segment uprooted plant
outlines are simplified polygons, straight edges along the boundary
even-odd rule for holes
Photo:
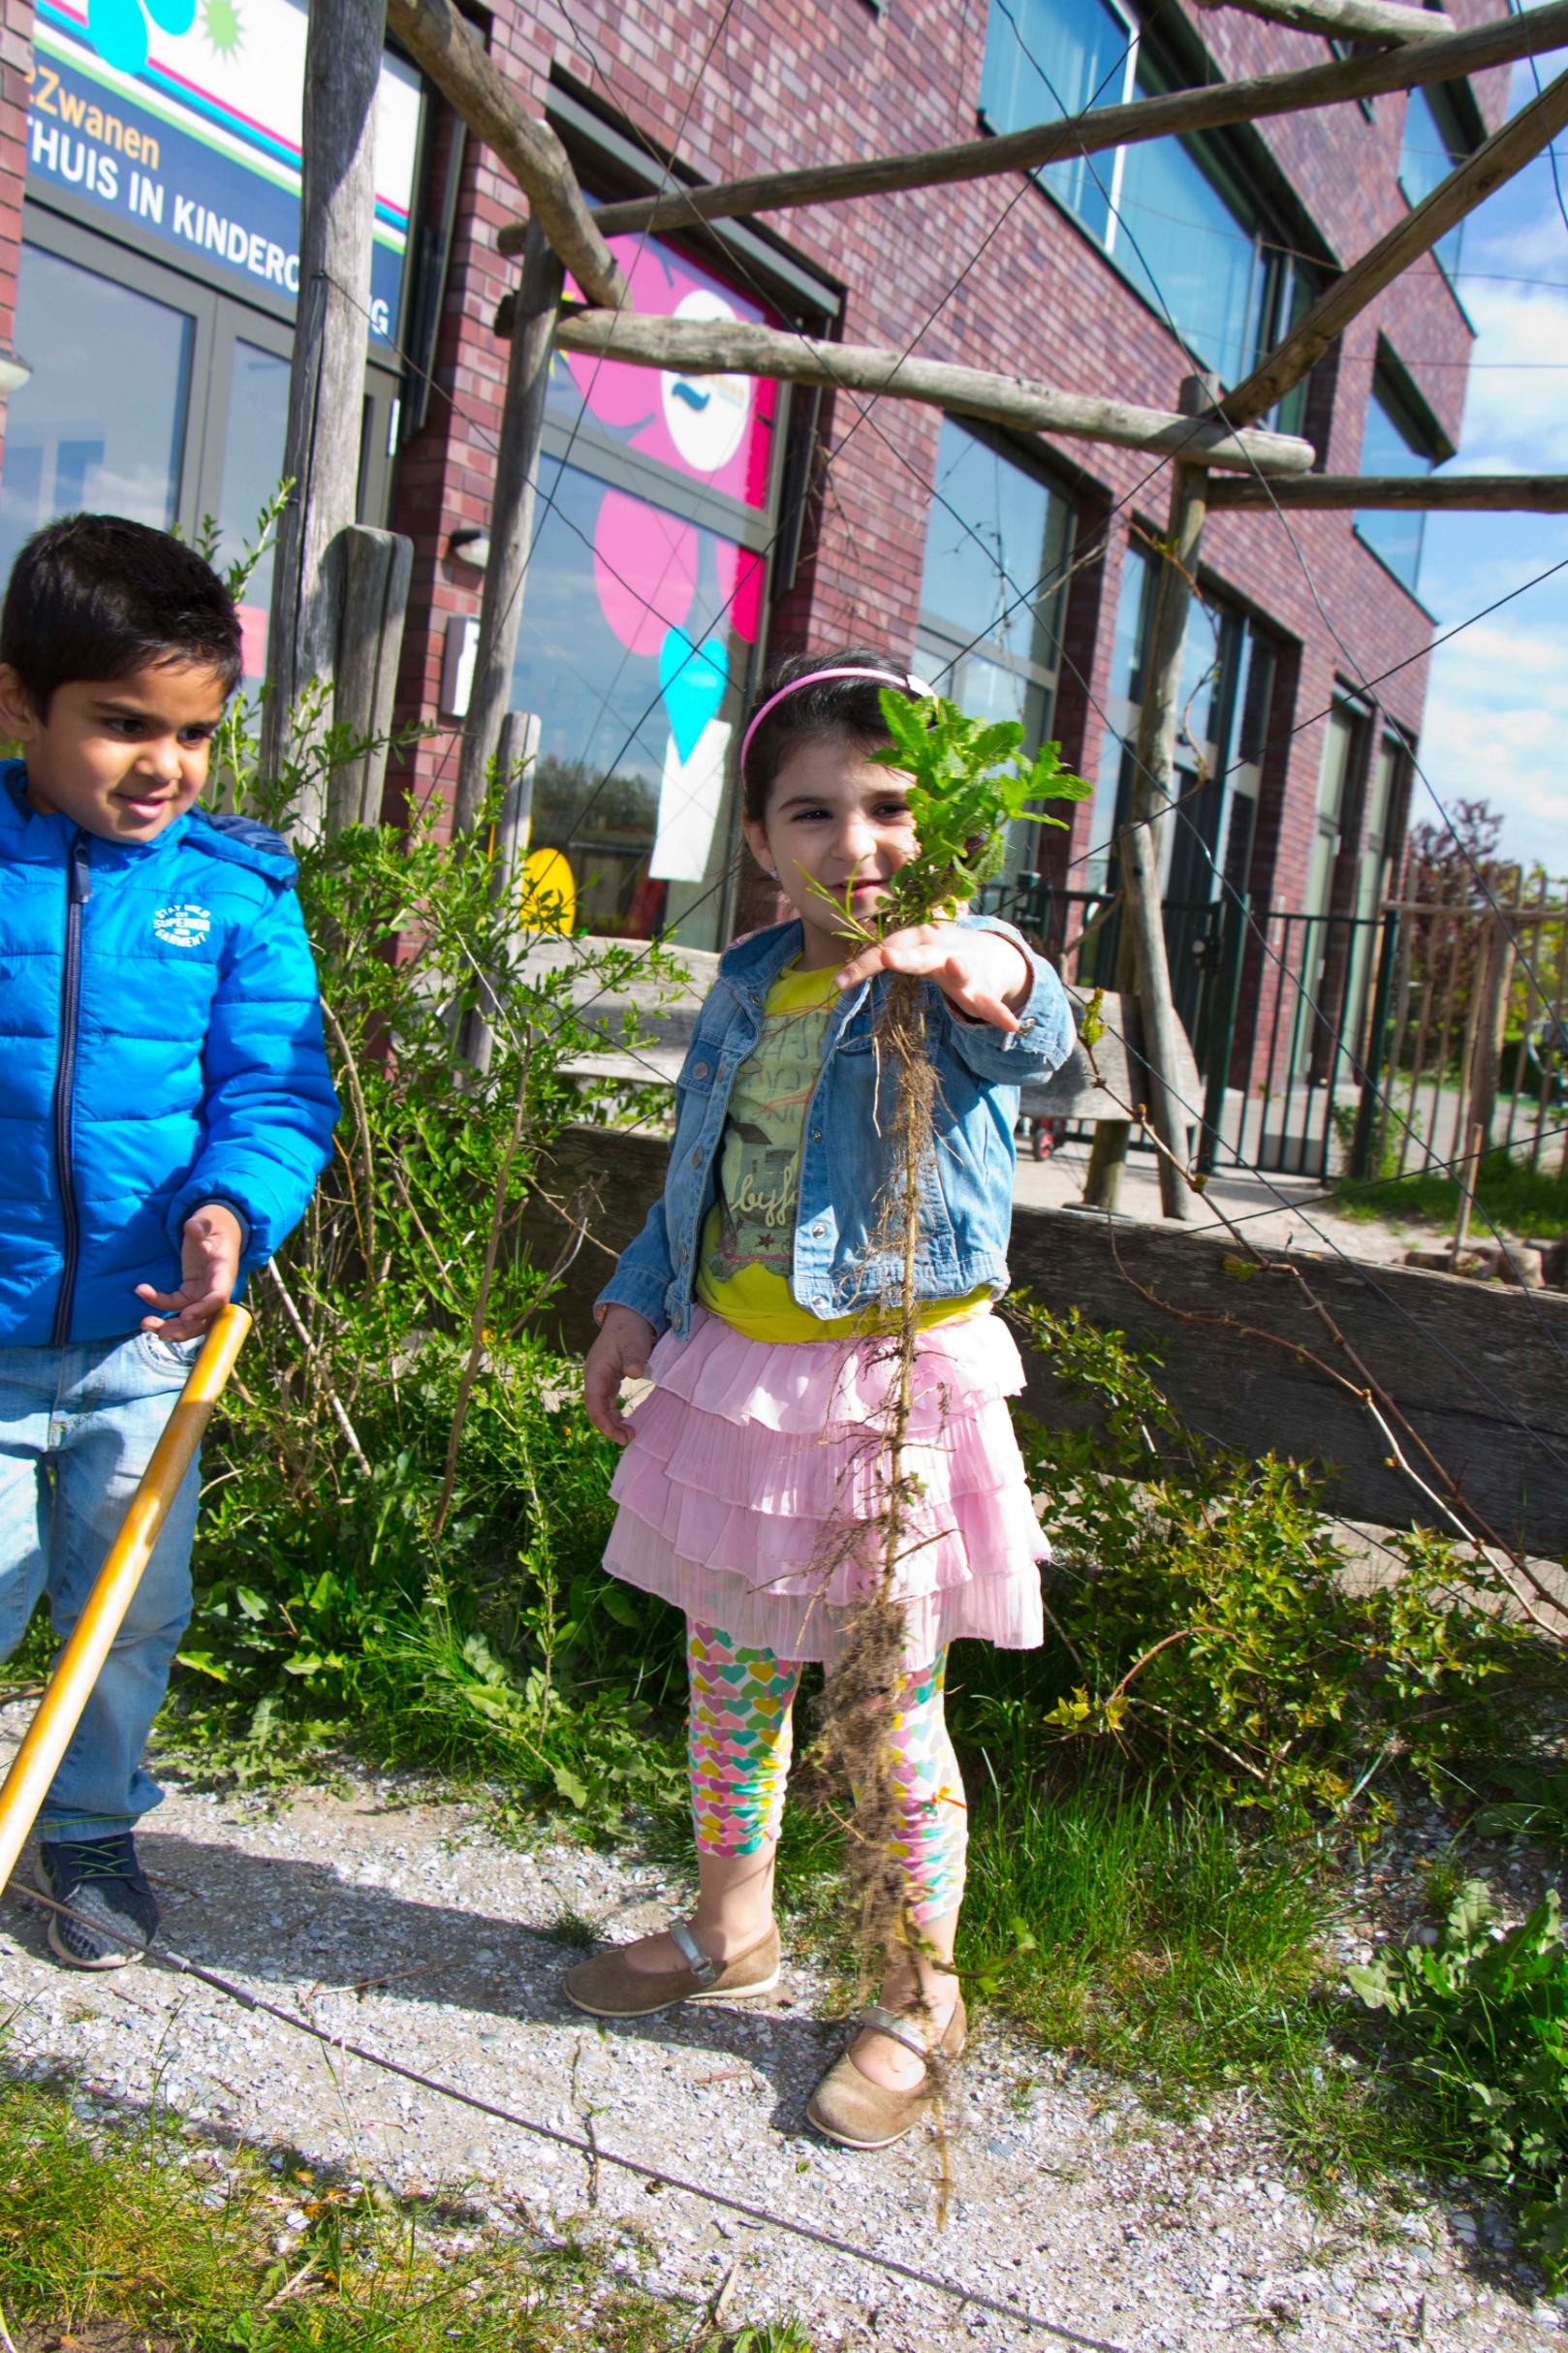
[[[828,1681],[814,1761],[818,1772],[853,1793],[845,1867],[863,1978],[918,1958],[926,1943],[909,1914],[896,1837],[900,1794],[887,1730],[906,1658],[904,1616],[897,1590],[897,1568],[911,1547],[911,1517],[920,1487],[906,1460],[913,1401],[919,1312],[915,1292],[921,1185],[935,1149],[938,1081],[928,1041],[925,983],[895,972],[886,982],[873,1025],[879,1101],[887,1101],[885,1180],[869,1252],[872,1265],[889,1271],[865,1311],[865,1329],[885,1342],[889,1373],[886,1402],[873,1441],[878,1453],[875,1518],[832,1531],[833,1559],[818,1564],[825,1577],[846,1555],[875,1569],[868,1590],[857,1602]],[[940,697],[916,702],[886,688],[879,699],[890,740],[868,757],[902,773],[918,852],[895,873],[870,925],[836,909],[846,930],[869,942],[954,913],[1001,869],[1009,826],[1019,821],[1062,825],[1038,803],[1083,798],[1091,788],[1062,767],[1055,743],[1025,755],[1020,725],[976,721]]]

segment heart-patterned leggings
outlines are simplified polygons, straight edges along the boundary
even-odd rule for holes
[[[726,1632],[695,1619],[688,1619],[688,1760],[696,1839],[700,1851],[728,1856],[749,1855],[776,1842],[780,1831],[793,1738],[793,1710],[803,1664],[736,1644]],[[920,1924],[943,1918],[957,1907],[963,1893],[967,1833],[964,1791],[944,1715],[945,1650],[931,1665],[906,1675],[894,1695],[887,1732],[902,1795],[899,1848],[913,1919]]]

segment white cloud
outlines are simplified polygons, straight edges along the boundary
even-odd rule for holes
[[[1568,471],[1568,287],[1560,292],[1493,283],[1472,282],[1465,295],[1478,333],[1469,384],[1458,469],[1466,471]]]
[[[1568,867],[1568,614],[1528,628],[1497,622],[1476,624],[1436,651],[1422,732],[1421,762],[1435,793],[1447,804],[1459,798],[1483,798],[1505,816],[1504,855],[1542,862],[1557,873]],[[1418,782],[1412,819],[1432,812]]]

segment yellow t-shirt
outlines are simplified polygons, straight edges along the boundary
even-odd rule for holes
[[[747,1336],[766,1342],[809,1341],[860,1335],[887,1327],[871,1310],[821,1320],[793,1300],[790,1283],[799,1196],[800,1157],[805,1114],[820,1074],[825,1027],[837,997],[831,968],[801,970],[792,966],[769,988],[757,1044],[735,1075],[719,1154],[716,1200],[705,1222],[698,1258],[696,1295],[700,1302]],[[967,1313],[991,1297],[987,1285],[962,1299],[928,1302],[917,1313],[922,1330]]]

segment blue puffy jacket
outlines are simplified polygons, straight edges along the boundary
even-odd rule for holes
[[[236,1208],[248,1229],[241,1270],[264,1265],[301,1215],[328,1153],[337,1108],[325,1057],[316,975],[295,889],[295,862],[280,838],[260,826],[193,809],[146,844],[104,840],[28,804],[21,762],[0,762],[0,1346],[108,1339],[135,1332],[145,1309],[134,1286],[178,1289],[182,1222],[201,1202],[217,1199]]]

